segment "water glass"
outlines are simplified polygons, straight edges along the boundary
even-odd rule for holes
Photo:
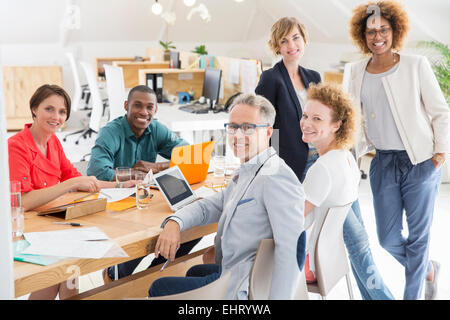
[[[135,170],[136,190],[136,205],[138,209],[144,209],[148,208],[150,204],[150,200],[152,196],[150,192],[150,181],[144,181],[146,174],[147,173],[136,171]]]
[[[228,158],[226,160],[225,167],[225,171],[224,175],[225,185],[229,185],[228,184],[231,180],[235,172],[240,166],[239,160]]]
[[[214,167],[214,171],[212,181],[212,187],[216,188],[218,187],[222,187],[224,186],[225,178],[225,167],[226,161],[225,156],[214,156],[213,161]]]
[[[117,186],[120,188],[124,188],[123,187],[124,182],[131,180],[131,172],[132,172],[131,168],[127,167],[119,167],[115,169],[116,179]]]
[[[13,238],[22,236],[24,232],[24,208],[22,207],[12,207],[11,210],[12,231],[12,234]]]
[[[10,199],[12,208],[21,207],[21,185],[20,181],[10,181],[10,194],[11,198]]]

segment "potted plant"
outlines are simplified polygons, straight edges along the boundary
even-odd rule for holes
[[[176,49],[176,48],[172,43],[174,42],[170,41],[165,42],[160,40],[159,42],[160,44],[164,49],[164,61],[169,61],[170,59],[170,49]]]
[[[206,55],[209,53],[206,51],[206,47],[205,45],[202,45],[195,47],[195,49],[191,52],[196,53],[200,55]]]
[[[450,52],[448,46],[442,43],[435,41],[421,41],[418,43],[418,47],[430,49],[426,54],[430,62],[434,72],[448,105],[450,106]],[[442,183],[450,183],[450,159],[447,159],[442,168]]]

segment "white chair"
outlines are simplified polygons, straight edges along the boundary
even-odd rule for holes
[[[107,104],[107,99],[102,100],[97,82],[96,75],[95,71],[91,65],[84,62],[79,62],[85,74],[92,97],[92,109],[89,124],[87,129],[83,130],[78,138],[75,142],[75,144],[78,144],[81,138],[87,138],[87,136],[91,137],[92,133],[98,133],[100,126],[102,116],[104,113],[104,109]],[[66,137],[62,140],[66,141]]]
[[[209,284],[200,288],[188,291],[183,293],[164,296],[147,298],[149,300],[222,300],[226,299],[226,293],[231,274],[232,273],[228,272],[220,277],[220,278]]]
[[[104,64],[105,73],[106,81],[108,98],[109,104],[109,122],[125,114],[124,107],[124,102],[126,99],[126,92],[124,82],[123,71],[122,69],[123,68]]]
[[[72,110],[75,111],[79,110],[79,105],[82,99],[86,98],[86,104],[84,108],[86,111],[88,108],[90,93],[87,83],[86,85],[81,85],[81,84],[75,59],[71,52],[66,52],[66,55],[69,61],[71,68],[73,76],[74,84],[74,93],[71,99]]]
[[[309,292],[318,293],[324,299],[340,280],[344,276],[346,277],[347,285],[350,298],[353,300],[353,293],[350,278],[350,272],[347,255],[343,238],[343,225],[346,217],[352,203],[343,206],[330,208],[323,222],[317,241],[315,251],[315,274],[318,282],[307,285]]]
[[[256,254],[255,261],[250,274],[249,289],[249,300],[268,300],[274,264],[274,253],[275,245],[273,239],[263,239],[260,243]],[[294,300],[307,300],[309,299],[304,272],[302,270],[299,280]]]

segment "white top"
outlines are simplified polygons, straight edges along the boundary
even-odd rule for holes
[[[364,118],[366,125],[366,131],[368,138],[375,148],[381,150],[405,150],[404,146],[399,133],[389,105],[389,103],[382,81],[383,78],[391,74],[397,70],[399,63],[384,73],[374,74],[365,71],[362,87],[361,95],[361,99]]]
[[[358,196],[358,188],[360,177],[360,172],[353,156],[348,150],[332,150],[321,156],[308,170],[303,184],[306,198],[310,202],[316,207],[310,212],[305,221],[305,228],[307,231],[307,246],[306,250],[309,257],[310,271],[315,272],[314,258],[316,242],[322,225],[327,212],[330,207],[342,206],[355,201]]]
[[[450,152],[450,110],[427,58],[415,55],[408,55],[400,53],[400,59],[398,69],[382,79],[383,84],[395,122],[405,149],[411,162],[415,165],[432,157],[434,153]],[[365,69],[370,58],[347,64],[345,69],[343,86],[347,88],[353,97],[356,106],[361,106],[361,92]],[[362,129],[357,137],[354,147],[357,159],[375,148],[366,137],[365,123],[363,121]]]

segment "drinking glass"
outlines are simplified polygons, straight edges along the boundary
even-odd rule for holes
[[[225,163],[225,167],[224,180],[226,187],[231,180],[235,172],[240,166],[240,164],[239,159],[229,158],[227,158]]]
[[[10,181],[10,193],[11,199],[10,197],[11,204],[11,208],[20,207],[21,207],[21,185],[20,181]]]
[[[24,232],[24,208],[22,207],[12,207],[11,210],[12,231],[12,234],[13,238],[22,236]]]
[[[136,205],[138,209],[145,209],[149,207],[151,198],[152,196],[150,192],[150,181],[144,181],[146,174],[147,173],[136,171],[135,170],[136,192]]]
[[[116,182],[119,188],[123,188],[124,181],[125,182],[131,180],[131,168],[127,167],[119,167],[115,169],[116,177]]]
[[[225,160],[225,156],[214,156],[213,158],[214,170],[212,179],[211,183],[213,188],[223,188],[225,184],[225,165],[226,161]]]

